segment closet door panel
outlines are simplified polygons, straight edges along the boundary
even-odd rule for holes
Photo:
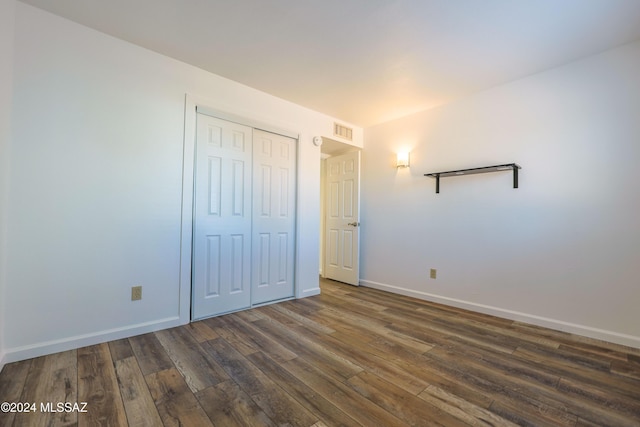
[[[253,221],[253,270],[257,272],[252,279],[252,304],[258,304],[294,296],[295,222],[296,156],[297,141],[291,138],[259,130],[254,130],[253,139],[253,155],[254,167],[253,202],[254,206]]]
[[[198,319],[249,307],[251,303],[251,241],[252,211],[251,207],[252,163],[252,128],[201,114],[197,114],[196,154],[194,172],[194,217],[192,265],[192,319]]]

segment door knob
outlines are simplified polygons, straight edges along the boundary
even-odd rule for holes
[[[361,224],[358,222],[351,222],[353,223],[348,223],[347,225],[355,227],[359,226]]]

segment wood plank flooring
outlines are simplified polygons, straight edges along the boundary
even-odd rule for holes
[[[0,402],[36,402],[36,413],[0,413],[0,426],[316,426],[515,426],[640,426],[640,350],[365,288],[359,288],[323,280],[321,296],[281,303],[201,321],[189,325],[6,365],[0,376]],[[41,402],[87,402],[86,412],[41,411]]]

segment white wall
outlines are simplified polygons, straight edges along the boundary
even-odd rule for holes
[[[6,275],[6,249],[5,245],[7,228],[6,215],[8,196],[9,147],[10,139],[12,74],[13,64],[13,45],[15,0],[0,0],[0,371],[3,367],[6,346],[4,337],[6,325],[5,315]]]
[[[9,361],[175,325],[185,321],[184,282],[180,285],[181,217],[185,93],[207,100],[210,107],[301,133],[299,153],[298,276],[298,296],[318,294],[320,150],[310,142],[314,135],[331,135],[334,119],[102,34],[18,2],[16,18],[14,104],[9,221],[5,344]],[[130,302],[130,286],[143,285],[143,301]],[[355,136],[362,141],[362,130]]]
[[[640,42],[635,43],[477,94],[444,107],[365,129],[362,181],[362,272],[363,284],[634,346],[640,348],[640,222],[637,217],[640,210]],[[522,166],[519,189],[513,189],[510,172],[441,179],[441,194],[434,194],[435,181],[424,173],[504,163],[517,162]],[[411,170],[396,170],[392,165],[396,150],[411,148]],[[437,268],[437,280],[429,279],[429,268]]]

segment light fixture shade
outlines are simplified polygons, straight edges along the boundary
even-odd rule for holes
[[[397,153],[396,167],[399,168],[409,167],[409,152],[401,152]]]

